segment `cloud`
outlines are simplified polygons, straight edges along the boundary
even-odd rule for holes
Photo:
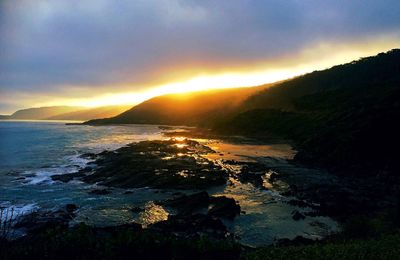
[[[133,90],[143,91],[150,85],[212,71],[223,71],[253,66],[272,60],[293,55],[310,46],[323,42],[338,42],[399,32],[400,25],[400,2],[396,0],[377,1],[373,0],[329,0],[325,1],[309,0],[247,0],[205,1],[185,0],[139,0],[135,1],[121,0],[117,1],[105,0],[61,0],[57,1],[43,0],[3,0],[0,4],[0,85],[2,92],[53,93],[64,93],[72,87],[85,89],[84,93],[94,90],[104,91],[111,86],[117,91],[124,91],[128,85]],[[81,96],[83,91],[74,93]]]

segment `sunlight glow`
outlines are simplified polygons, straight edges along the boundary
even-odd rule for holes
[[[153,97],[168,94],[184,93],[204,90],[240,87],[249,87],[269,83],[288,78],[304,73],[309,70],[297,71],[290,72],[292,71],[280,70],[282,71],[275,71],[244,74],[226,74],[211,76],[201,76],[185,81],[167,84],[155,87],[148,90],[148,91],[139,93],[135,92],[105,95],[91,99],[82,99],[70,102],[71,105],[94,107],[112,105],[139,103]]]
[[[232,72],[216,74],[208,73],[184,80],[178,80],[175,82],[140,89],[146,89],[145,91],[125,92],[101,94],[88,98],[53,99],[51,102],[45,103],[41,102],[40,106],[64,105],[77,106],[94,107],[114,105],[135,105],[154,97],[167,94],[174,94],[205,90],[256,86],[279,81],[287,79],[317,70],[325,69],[335,65],[346,63],[367,56],[375,55],[379,52],[386,51],[396,46],[395,41],[400,38],[398,34],[391,37],[383,37],[361,43],[326,43],[322,42],[303,50],[299,53],[295,55],[261,64],[255,69],[246,68]],[[134,89],[134,86],[127,84],[122,86],[108,86],[107,89],[115,89],[115,87],[120,87],[124,89]],[[369,45],[364,43],[369,41]]]

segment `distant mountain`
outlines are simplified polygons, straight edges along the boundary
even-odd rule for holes
[[[129,106],[126,105],[122,106],[107,106],[94,108],[90,108],[70,106],[58,106],[44,107],[23,109],[17,111],[11,115],[0,115],[0,119],[7,119],[36,120],[74,120],[83,121],[96,118],[102,118],[115,116],[127,110],[133,106]]]
[[[235,112],[243,103],[246,99],[258,92],[270,86],[265,84],[264,86],[245,88],[220,89],[195,92],[188,94],[173,94],[156,97],[144,102],[117,116],[110,118],[94,120],[90,120],[85,124],[146,124],[195,125],[206,125],[219,119],[224,118]]]
[[[10,117],[10,115],[0,115],[0,120],[9,119]]]
[[[19,110],[12,114],[9,119],[25,119],[38,120],[42,120],[61,114],[67,113],[84,109],[83,107],[67,106],[51,106],[49,107],[30,108]]]
[[[49,120],[77,120],[81,121],[93,119],[112,117],[122,113],[123,112],[131,108],[133,106],[128,105],[124,105],[126,106],[109,106],[92,108],[88,109],[84,109],[67,113],[62,114],[58,114],[54,116],[47,118]]]

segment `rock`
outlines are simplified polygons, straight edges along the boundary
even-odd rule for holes
[[[269,177],[269,182],[273,183],[277,180],[278,176],[279,175],[275,172],[272,172]]]
[[[224,196],[213,197],[213,196],[210,197],[207,192],[203,191],[203,192],[196,193],[189,195],[184,195],[177,198],[171,199],[160,203],[162,205],[176,209],[180,215],[188,215],[198,213],[206,213],[211,216],[219,218],[224,218],[233,219],[235,216],[240,214],[240,206],[236,204],[235,200]]]
[[[170,140],[160,140],[146,141],[130,144],[113,152],[103,152],[99,154],[98,159],[94,162],[98,167],[91,169],[91,173],[83,177],[82,180],[88,183],[98,183],[105,186],[125,188],[136,188],[149,187],[163,190],[168,189],[198,189],[225,184],[228,176],[227,172],[220,166],[215,164],[207,159],[200,156],[206,150],[205,146],[195,141],[189,140],[180,141],[172,139]]]
[[[66,174],[56,175],[51,176],[52,180],[54,181],[58,181],[65,182],[65,183],[69,182],[75,178],[85,177],[84,176],[86,175],[82,172],[80,171],[78,172]]]
[[[162,204],[168,207],[172,207],[178,210],[180,214],[192,214],[197,211],[199,211],[202,209],[206,210],[209,204],[210,200],[208,193],[203,191],[204,192],[201,192],[189,195],[183,195],[177,198],[171,199],[164,202]]]
[[[110,191],[106,189],[97,189],[90,191],[89,194],[101,195],[105,195],[110,194]]]
[[[78,157],[86,159],[91,159],[91,160],[96,158],[97,156],[97,154],[93,153],[85,153],[81,155]]]
[[[234,199],[225,197],[224,196],[220,196],[218,197],[212,197],[210,198],[211,202],[211,207],[208,211],[208,215],[212,216],[217,217],[232,219],[237,215],[239,215],[241,211],[241,209]]]
[[[159,222],[149,226],[149,229],[165,232],[169,234],[173,233],[177,236],[188,238],[197,238],[206,235],[213,238],[220,239],[225,239],[230,235],[225,226],[220,219],[212,217],[213,216],[202,214],[196,214],[188,216],[170,216],[167,220]]]
[[[134,213],[139,213],[143,211],[144,211],[144,209],[139,207],[134,207],[130,210]]]
[[[292,212],[292,216],[293,220],[297,221],[303,219],[305,219],[305,216],[297,210],[295,210]]]
[[[65,207],[66,211],[69,213],[74,213],[79,207],[77,205],[73,204],[67,204]]]
[[[79,207],[73,204],[67,204],[67,205],[55,211],[41,211],[33,212],[29,214],[22,216],[15,225],[14,227],[18,229],[23,229],[29,234],[34,234],[41,231],[53,228],[67,229],[71,220],[75,217],[74,211]]]
[[[309,207],[313,207],[310,203],[300,200],[293,199],[287,202],[287,204],[294,206],[296,206],[302,208]]]

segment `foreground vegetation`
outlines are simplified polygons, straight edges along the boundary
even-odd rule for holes
[[[80,224],[71,228],[66,225],[45,225],[24,237],[14,240],[8,240],[0,236],[0,259],[129,259],[245,259],[399,259],[400,253],[400,215],[398,210],[393,209],[381,213],[377,213],[372,217],[365,217],[360,215],[352,216],[342,224],[342,232],[332,235],[321,241],[315,241],[300,237],[291,240],[285,239],[278,240],[275,245],[258,248],[249,248],[234,241],[231,237],[221,238],[215,238],[203,235],[191,237],[175,235],[168,230],[150,229],[142,229],[140,225],[134,223],[115,227],[95,228],[84,224]]]
[[[398,259],[400,255],[400,249],[399,245],[400,241],[400,237],[399,233],[394,235],[387,235],[377,239],[361,239],[345,240],[336,242],[311,245],[298,246],[278,247],[270,247],[259,249],[245,255],[245,259]]]
[[[376,237],[350,239],[345,237],[335,238],[325,241],[309,244],[309,241],[284,245],[271,246],[255,249],[247,248],[240,245],[231,240],[217,241],[206,238],[192,239],[181,239],[165,234],[143,231],[138,231],[128,226],[117,228],[94,229],[83,224],[73,229],[55,228],[44,230],[37,234],[13,242],[1,241],[0,246],[0,259],[7,259],[117,259],[133,258],[138,259],[263,259],[398,259],[400,254],[400,233],[396,231]]]

